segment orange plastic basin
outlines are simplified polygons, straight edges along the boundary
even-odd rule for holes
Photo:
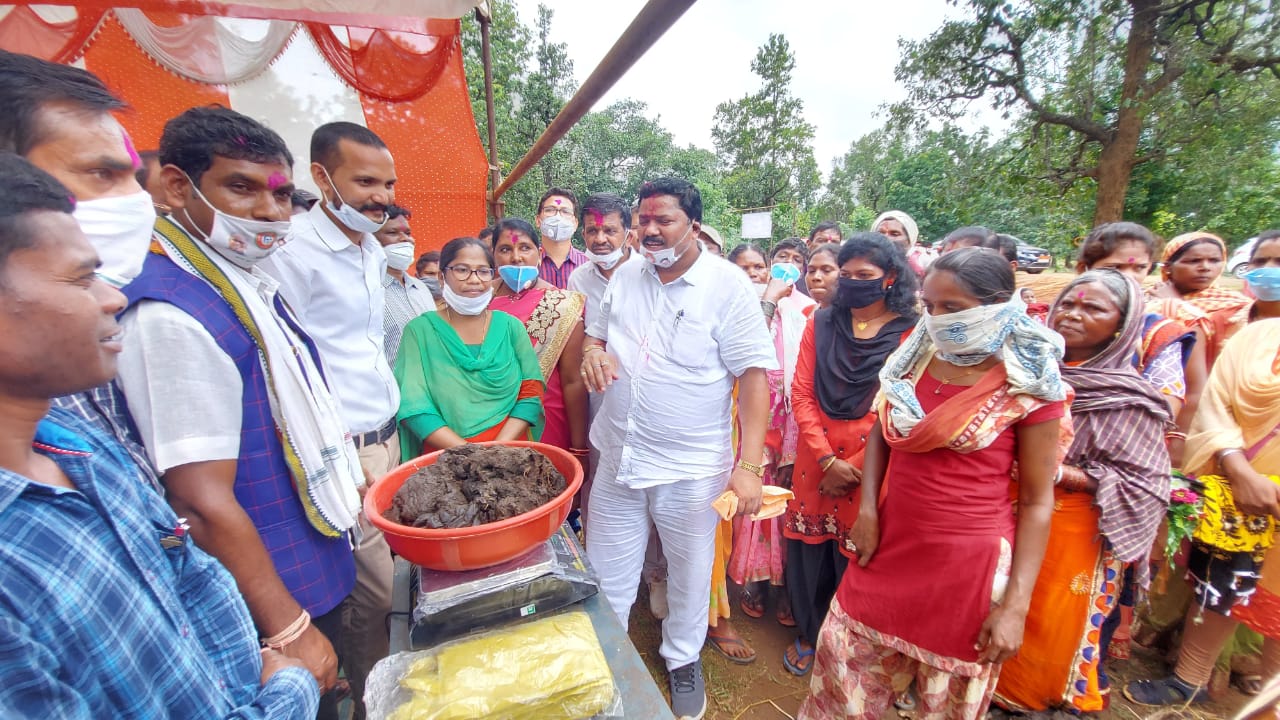
[[[410,562],[435,570],[453,571],[472,570],[499,564],[518,557],[544,542],[558,530],[569,514],[574,496],[583,482],[583,468],[572,455],[561,448],[530,441],[479,442],[478,445],[500,445],[530,448],[546,456],[567,481],[567,487],[556,498],[534,510],[500,521],[466,528],[448,529],[430,529],[407,526],[385,519],[383,514],[404,482],[418,470],[434,463],[443,450],[415,458],[397,467],[374,484],[365,497],[364,508],[369,521],[383,532],[390,548]]]

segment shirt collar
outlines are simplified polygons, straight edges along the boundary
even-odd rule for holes
[[[92,447],[82,438],[47,414],[37,426],[32,445],[46,454],[79,456],[83,457],[92,455]],[[0,469],[0,513],[4,512],[27,488],[36,483],[30,479],[10,471]]]
[[[323,244],[332,252],[340,252],[354,245],[339,226],[326,214],[322,206],[324,201],[320,200],[308,212],[309,218]],[[373,239],[370,233],[363,233],[361,239],[361,246]]]

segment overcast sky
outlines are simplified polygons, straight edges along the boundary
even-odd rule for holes
[[[820,170],[826,175],[834,157],[844,154],[851,142],[883,123],[880,106],[906,96],[894,79],[899,37],[925,38],[953,11],[944,0],[897,0],[887,3],[841,0],[700,0],[650,49],[614,87],[597,108],[626,96],[643,101],[682,146],[691,143],[712,150],[711,129],[716,104],[739,98],[760,88],[749,64],[772,31],[785,35],[796,58],[792,92],[804,102],[805,117],[815,128],[815,151]],[[585,80],[642,7],[645,0],[547,0],[554,13],[552,25],[553,40],[566,43],[578,84]],[[531,26],[536,21],[538,0],[515,0],[521,19]],[[986,115],[984,106],[972,108],[977,116]]]

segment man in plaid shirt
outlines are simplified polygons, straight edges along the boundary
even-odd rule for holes
[[[76,414],[50,407],[50,398],[98,386],[112,379],[121,345],[115,314],[124,307],[125,297],[97,277],[99,258],[71,215],[74,202],[65,186],[14,154],[0,154],[0,331],[7,340],[0,347],[0,534],[0,682],[0,717],[109,718],[314,718],[319,700],[318,686],[302,662],[272,650],[259,651],[256,630],[232,578],[218,563],[191,543],[182,522],[152,487],[139,481],[138,468],[119,444]]]

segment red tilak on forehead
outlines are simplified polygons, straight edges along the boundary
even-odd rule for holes
[[[554,203],[558,206],[562,204],[562,200],[559,198],[553,198]]]
[[[1085,294],[1083,291],[1079,291],[1077,295],[1077,299],[1083,299],[1083,298]]]
[[[127,153],[131,159],[131,161],[135,170],[141,168],[142,164],[141,159],[135,148],[127,131],[122,131],[124,144]]]
[[[273,191],[288,182],[288,178],[278,171],[271,174],[268,179],[268,188]]]
[[[597,210],[592,209],[590,212],[597,226],[603,226],[603,215]]]
[[[1135,258],[1133,257],[1129,257],[1128,260],[1128,264],[1134,264],[1135,262]]]

